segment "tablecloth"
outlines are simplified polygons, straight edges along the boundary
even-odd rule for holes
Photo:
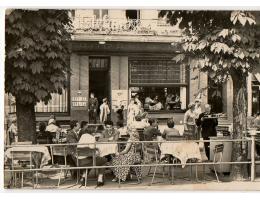
[[[179,159],[182,165],[182,168],[184,168],[186,164],[189,159],[197,159],[199,162],[202,161],[202,158],[199,146],[196,142],[182,141],[184,142],[170,143],[163,143],[160,145],[161,155],[169,154]]]
[[[47,147],[43,146],[24,146],[18,147],[20,146],[16,146],[14,147],[8,148],[5,153],[5,156],[10,159],[12,159],[12,155],[11,152],[24,152],[24,151],[28,152],[32,152],[32,157],[32,159],[37,160],[39,158],[40,160],[40,167],[44,167],[42,166],[47,165],[49,160],[51,160],[51,157]],[[41,153],[42,156],[40,158],[38,153]],[[33,153],[37,153],[35,154],[33,154]],[[39,157],[38,158],[34,158],[37,157]]]
[[[102,157],[108,155],[114,154],[118,152],[118,145],[114,143],[108,144],[110,143],[104,144],[97,143],[96,146],[98,150],[99,148],[100,156]]]

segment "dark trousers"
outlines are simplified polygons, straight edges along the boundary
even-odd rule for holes
[[[204,142],[205,151],[206,155],[208,158],[209,160],[210,158],[210,142]],[[203,140],[209,140],[209,137],[207,137],[203,136]]]
[[[93,110],[90,110],[89,113],[89,120],[91,123],[95,123],[96,125],[97,121],[97,112]]]

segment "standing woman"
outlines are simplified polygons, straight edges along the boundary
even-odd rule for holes
[[[194,103],[190,103],[188,106],[189,109],[186,112],[184,116],[184,135],[187,135],[189,139],[199,139],[198,133],[197,135],[196,133],[196,127],[195,122],[196,116],[195,109],[195,105]]]
[[[108,104],[107,98],[105,98],[104,97],[103,102],[100,107],[100,123],[103,123],[108,120],[108,115],[110,114],[110,110]]]
[[[127,113],[127,125],[128,125],[132,124],[135,120],[135,116],[139,113],[137,113],[139,109],[138,108],[138,107],[135,103],[135,101],[133,97],[132,99],[131,97],[130,102],[128,106]]]

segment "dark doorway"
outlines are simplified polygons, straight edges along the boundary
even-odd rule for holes
[[[126,18],[129,19],[140,19],[140,11],[138,10],[126,10]]]
[[[90,57],[89,64],[89,70],[90,68],[89,75],[89,91],[90,93],[93,92],[97,98],[99,103],[99,107],[102,103],[102,99],[106,97],[110,102],[110,71],[109,58],[95,57]],[[99,108],[98,111],[99,113]]]

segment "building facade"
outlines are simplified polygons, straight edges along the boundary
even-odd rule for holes
[[[203,104],[208,103],[213,104],[213,111],[219,113],[223,113],[223,123],[228,123],[232,121],[232,80],[229,80],[221,86],[217,86],[213,84],[207,74],[196,71],[190,70],[186,67],[176,63],[171,59],[180,52],[180,46],[179,44],[182,32],[177,26],[170,26],[165,19],[158,17],[159,10],[74,10],[71,14],[74,26],[73,39],[70,44],[72,52],[70,62],[72,73],[68,80],[69,84],[69,88],[64,91],[63,95],[53,95],[52,101],[47,105],[39,102],[36,107],[37,120],[41,121],[46,119],[50,113],[56,114],[57,118],[62,121],[68,121],[72,119],[83,120],[88,120],[88,104],[90,92],[95,94],[100,104],[105,96],[109,100],[112,113],[112,119],[115,119],[115,111],[120,105],[124,105],[125,110],[129,101],[134,95],[138,94],[143,105],[150,115],[157,118],[167,118],[175,116],[177,119],[176,123],[181,123],[183,116],[188,104],[193,101],[199,96],[202,100]],[[252,115],[260,111],[260,97],[259,70],[252,73],[248,79],[249,99],[248,110],[248,114]],[[149,98],[151,99],[158,98],[158,101],[162,103],[160,110],[145,104]],[[15,108],[11,107],[12,101],[7,97],[6,112],[14,112]],[[170,102],[175,100],[175,104]]]

